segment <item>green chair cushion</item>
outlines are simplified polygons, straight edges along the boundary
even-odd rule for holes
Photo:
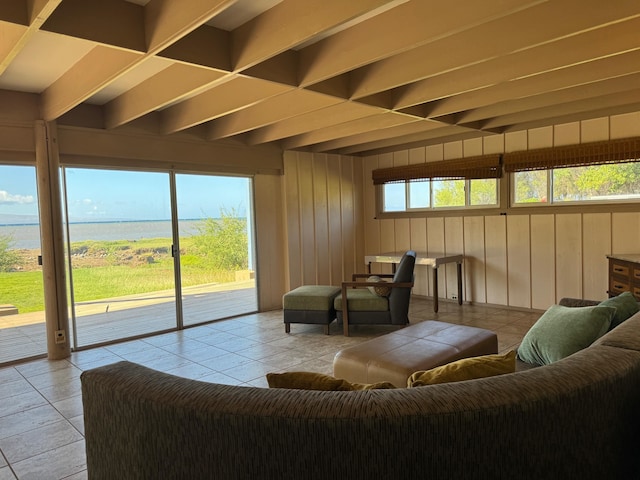
[[[283,308],[287,310],[309,310],[328,311],[332,308],[335,296],[340,293],[341,287],[317,285],[301,286],[287,293],[283,297]]]
[[[349,311],[389,311],[388,297],[380,296],[370,292],[368,288],[361,288],[351,289],[351,288],[347,290],[347,295]],[[342,295],[340,294],[334,299],[334,308],[337,310],[342,310]]]

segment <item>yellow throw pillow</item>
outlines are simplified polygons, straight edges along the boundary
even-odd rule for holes
[[[409,388],[435,384],[454,382],[494,376],[514,372],[516,364],[516,351],[514,350],[502,355],[498,354],[481,356],[463,359],[425,371],[417,371],[410,376],[407,382]]]
[[[377,389],[391,389],[396,387],[392,383],[386,382],[382,382],[371,384],[365,384],[353,383],[324,374],[312,372],[286,372],[284,373],[268,373],[266,377],[270,388],[280,388],[310,390],[339,391],[347,391]]]

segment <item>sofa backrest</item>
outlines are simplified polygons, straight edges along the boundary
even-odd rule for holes
[[[341,478],[458,478],[471,479],[500,478],[539,479],[576,478],[640,478],[639,442],[640,422],[640,315],[635,315],[592,346],[551,365],[497,377],[409,389],[331,392],[257,388],[211,384],[169,375],[126,362],[101,367],[81,374],[89,478]]]

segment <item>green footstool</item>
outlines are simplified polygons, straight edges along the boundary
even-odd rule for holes
[[[287,293],[283,297],[283,305],[285,329],[285,333],[290,333],[290,323],[313,324],[319,324],[324,325],[325,334],[329,335],[329,326],[336,317],[336,312],[334,306],[334,299],[341,292],[341,287],[318,285],[309,285],[299,287]]]

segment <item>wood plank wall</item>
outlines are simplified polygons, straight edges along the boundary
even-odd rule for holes
[[[351,273],[363,271],[364,242],[363,238],[362,205],[363,175],[362,159],[342,156],[289,151],[284,153],[284,203],[287,259],[288,263],[285,284],[285,291],[304,285],[340,285],[343,279],[350,279]]]
[[[629,212],[528,214],[511,215],[430,217],[387,219],[375,219],[375,190],[371,180],[371,171],[376,168],[439,160],[636,136],[640,136],[640,112],[607,117],[407,150],[361,158],[294,152],[286,152],[284,185],[286,237],[288,251],[287,290],[303,284],[337,284],[353,271],[363,271],[363,255],[386,251],[413,249],[431,252],[464,253],[464,300],[476,303],[536,309],[545,309],[565,296],[604,299],[607,295],[607,253],[640,253],[640,210]],[[445,274],[439,276],[439,296],[449,298],[457,291],[454,265],[446,265]],[[433,289],[427,267],[417,267],[414,294],[431,296]],[[374,272],[390,272],[389,266],[375,265]]]

